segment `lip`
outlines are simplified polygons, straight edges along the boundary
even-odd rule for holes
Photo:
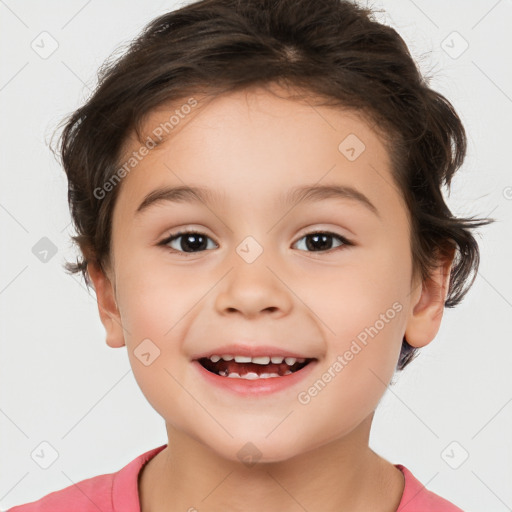
[[[211,372],[206,369],[195,359],[192,363],[193,366],[208,385],[213,385],[220,389],[242,396],[263,396],[283,391],[295,386],[304,380],[314,369],[318,363],[318,359],[314,359],[303,368],[293,373],[279,377],[252,380],[237,378],[224,377]],[[242,354],[237,353],[237,355],[246,355]]]
[[[192,360],[196,360],[204,357],[208,358],[213,355],[233,355],[233,356],[237,355],[249,357],[270,356],[276,356],[312,359],[313,356],[304,355],[297,352],[293,352],[276,346],[266,345],[244,344],[228,344],[205,352],[196,354],[191,357]]]

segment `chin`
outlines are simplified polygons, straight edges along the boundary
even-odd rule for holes
[[[265,434],[261,435],[240,435],[226,441],[225,445],[218,445],[213,446],[210,441],[209,447],[222,457],[233,462],[242,463],[248,467],[252,467],[256,464],[267,463],[274,463],[286,461],[302,453],[301,445],[296,440],[289,436],[279,436],[276,432],[270,435],[275,435],[275,439],[265,438]]]

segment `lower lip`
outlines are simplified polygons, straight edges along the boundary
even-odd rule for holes
[[[302,369],[287,375],[279,377],[263,378],[251,380],[247,379],[223,377],[207,370],[195,359],[192,363],[199,373],[208,383],[243,396],[248,396],[265,395],[278,392],[289,388],[301,382],[311,373],[319,360],[313,360]]]

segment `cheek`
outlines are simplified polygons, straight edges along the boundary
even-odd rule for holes
[[[169,422],[181,421],[181,416],[176,411],[185,411],[191,406],[189,397],[180,384],[184,382],[187,368],[182,350],[182,340],[186,339],[187,317],[193,305],[202,297],[200,292],[182,282],[177,282],[175,276],[161,272],[154,267],[147,273],[140,267],[135,274],[124,274],[122,320],[123,326],[126,330],[125,336],[128,355],[134,376],[142,392],[153,408]]]
[[[387,294],[367,297],[363,293],[351,294],[350,300],[342,301],[329,317],[325,317],[333,332],[324,331],[327,347],[326,356],[315,380],[308,383],[304,390],[307,399],[311,398],[317,411],[328,411],[328,417],[320,416],[318,422],[332,425],[334,438],[342,432],[347,433],[376,408],[394,374],[401,347],[404,321],[404,309],[400,301],[387,301]]]
[[[410,290],[410,262],[399,257],[400,245],[387,245],[385,250],[378,251],[374,248],[362,251],[358,255],[357,261],[335,271],[331,269],[328,276],[316,280],[315,291],[307,305],[321,318],[328,351],[327,365],[333,365],[338,356],[343,356],[345,366],[342,372],[348,380],[359,381],[363,387],[368,379],[378,386],[383,387],[371,370],[383,380],[389,379],[394,371],[401,347],[406,324],[407,300]]]
[[[200,299],[204,292],[199,281],[187,272],[183,272],[160,265],[149,263],[140,265],[126,265],[119,273],[119,293],[123,326],[127,329],[132,344],[137,342],[141,337],[154,338],[162,343],[176,337],[175,333],[180,321]]]
[[[335,271],[331,270],[324,278],[317,275],[314,281],[314,293],[310,294],[308,305],[322,320],[327,331],[339,341],[355,337],[360,332],[374,324],[384,315],[386,320],[392,320],[385,325],[393,325],[393,332],[397,332],[396,325],[401,323],[402,317],[399,310],[405,309],[405,302],[410,291],[408,284],[410,277],[408,268],[397,269],[395,265],[380,258],[376,265],[371,261],[363,261]]]

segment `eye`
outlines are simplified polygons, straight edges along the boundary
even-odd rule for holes
[[[205,242],[207,246],[206,240],[211,238],[202,233],[195,231],[181,231],[171,235],[159,243],[158,245],[171,247],[174,252],[179,252],[192,253],[198,251],[206,250]],[[179,248],[172,247],[170,244],[179,240],[179,239],[183,239],[175,245]]]
[[[203,233],[196,231],[180,231],[170,235],[158,244],[159,246],[170,247],[175,252],[192,253],[197,252],[201,252],[208,249],[208,240],[213,240]],[[313,252],[326,252],[330,250],[340,249],[346,246],[351,246],[354,244],[342,236],[334,233],[322,231],[313,232],[301,237],[297,243],[306,238],[305,248]],[[329,247],[335,238],[342,243],[334,248]],[[175,243],[175,248],[170,244]]]
[[[326,246],[331,246],[333,238],[341,241],[341,244],[332,250],[344,248],[342,246],[349,246],[353,245],[352,243],[342,236],[334,233],[322,231],[318,231],[316,232],[310,233],[301,238],[297,243],[304,239],[309,240],[305,242],[305,247],[312,250],[312,252],[326,252],[332,248]]]

